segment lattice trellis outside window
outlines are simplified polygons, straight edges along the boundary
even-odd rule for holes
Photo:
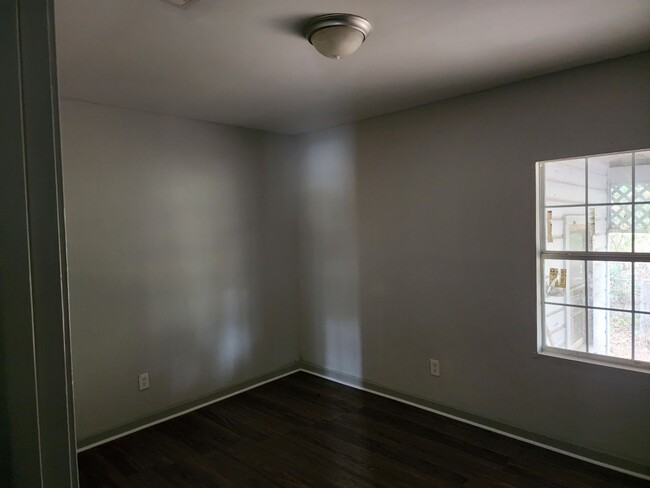
[[[610,232],[620,232],[625,233],[631,231],[632,221],[632,215],[629,207],[627,206],[616,205],[609,208],[609,226]],[[633,190],[631,185],[621,184],[615,184],[610,186],[611,203],[627,203],[632,201],[633,197]]]
[[[609,227],[611,232],[627,233],[631,231],[632,221],[632,215],[629,206],[615,205],[609,208]],[[610,186],[610,197],[612,203],[628,203],[632,202],[634,192],[631,185],[623,184],[614,184]],[[635,220],[641,223],[647,227],[650,227],[650,208],[646,207],[637,207],[635,210]],[[650,183],[646,182],[636,182],[636,193],[650,199]]]

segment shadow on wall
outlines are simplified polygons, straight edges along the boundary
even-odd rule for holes
[[[359,279],[357,213],[356,202],[356,135],[354,129],[347,127],[338,127],[304,136],[300,139],[299,146],[301,166],[299,183],[301,208],[300,235],[302,246],[301,253],[303,316],[306,326],[301,335],[301,356],[326,368],[362,377],[361,337],[359,314]]]

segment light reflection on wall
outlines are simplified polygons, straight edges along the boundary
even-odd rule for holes
[[[327,368],[361,376],[362,368],[358,291],[359,280],[356,201],[355,135],[353,130],[343,127],[309,134],[300,138],[301,174],[300,178],[301,202],[301,242],[302,290],[306,323],[301,336],[301,355]]]
[[[144,230],[148,242],[156,242],[143,263],[146,267],[148,331],[146,344],[150,354],[165,354],[170,365],[167,387],[173,396],[202,390],[219,378],[226,383],[247,367],[251,346],[250,327],[255,315],[256,304],[251,298],[254,284],[249,263],[253,256],[251,208],[243,182],[247,180],[236,165],[225,164],[218,167],[185,168],[166,172],[149,194],[147,214],[167,217],[149,223]]]
[[[266,266],[269,255],[260,227],[267,217],[279,222],[277,203],[282,187],[268,194],[263,216],[259,197],[261,164],[271,166],[261,144],[286,144],[289,139],[241,129],[66,100],[61,105],[63,137],[62,141],[70,292],[71,331],[77,434],[81,440],[283,367],[296,360],[295,328],[279,329],[263,311],[267,302],[260,283],[260,272],[283,298],[289,289],[286,280],[276,278],[294,264],[289,255],[276,252],[272,268]],[[141,393],[137,387],[137,374],[150,373],[151,388]]]

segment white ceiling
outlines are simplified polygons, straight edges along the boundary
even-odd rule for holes
[[[56,0],[59,86],[64,97],[273,131],[293,134],[386,113],[546,73],[650,49],[650,0],[211,0],[200,0],[187,10],[177,8],[161,0]],[[338,61],[321,57],[299,34],[301,23],[309,16],[333,12],[351,12],[367,17],[375,28],[365,43],[355,55]]]

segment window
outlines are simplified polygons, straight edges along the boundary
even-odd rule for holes
[[[631,368],[650,372],[650,149],[626,152],[542,162],[538,163],[539,227],[538,260],[539,292],[539,352]]]

